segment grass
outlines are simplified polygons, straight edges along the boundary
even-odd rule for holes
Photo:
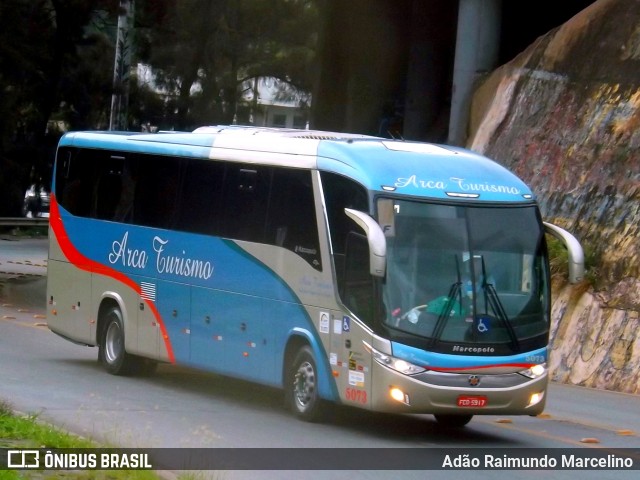
[[[44,224],[41,226],[36,226],[8,227],[0,227],[0,235],[5,235],[14,237],[33,238],[40,238],[47,237],[48,233],[48,225]]]
[[[552,277],[561,278],[566,280],[568,277],[568,254],[567,250],[560,240],[547,235],[547,243],[549,258],[550,270]],[[600,276],[598,267],[601,263],[600,252],[588,245],[583,245],[585,265],[585,280],[590,285],[596,287],[600,280]]]
[[[14,414],[10,405],[0,399],[0,448],[97,448],[102,447],[92,441],[69,434],[38,420],[37,415],[20,416]],[[5,480],[21,479],[66,480],[116,480],[125,479],[148,480],[158,480],[162,478],[152,471],[140,470],[94,470],[88,471],[46,470],[0,470],[0,479]]]

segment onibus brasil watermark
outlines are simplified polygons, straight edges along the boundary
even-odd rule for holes
[[[51,469],[56,470],[81,469],[101,469],[105,470],[118,469],[153,469],[148,453],[113,451],[104,452],[88,451],[59,451],[31,449],[7,450],[7,469]]]
[[[5,469],[28,470],[117,470],[305,470],[547,470],[640,470],[640,448],[485,448],[444,448],[430,447],[386,448],[267,448],[110,448],[76,449],[54,448],[12,449],[0,448],[0,471]]]

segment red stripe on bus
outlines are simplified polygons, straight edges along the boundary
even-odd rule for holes
[[[424,366],[429,370],[441,372],[446,372],[465,371],[482,369],[505,368],[518,368],[522,370],[525,370],[535,365],[531,363],[525,364],[498,364],[479,366],[453,367],[449,368],[445,367],[438,367]]]
[[[124,274],[112,268],[99,263],[88,258],[79,252],[72,243],[69,238],[64,227],[60,214],[55,194],[51,194],[50,203],[50,224],[60,247],[63,253],[69,261],[79,269],[106,276],[111,278],[133,289],[144,301],[151,310],[160,327],[162,335],[170,362],[175,364],[175,359],[169,336],[161,316],[154,303],[141,297],[141,289],[139,285]]]

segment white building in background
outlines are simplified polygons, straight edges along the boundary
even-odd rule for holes
[[[244,98],[249,103],[256,106],[252,110],[250,122],[256,126],[305,129],[309,127],[308,121],[309,115],[310,95],[294,91],[284,82],[273,78],[261,77],[247,88]],[[254,91],[258,92],[257,103],[253,97]]]
[[[275,127],[304,129],[309,128],[309,112],[311,97],[309,93],[295,90],[287,83],[271,77],[261,77],[244,83],[243,108],[249,107],[250,114],[248,120],[246,112],[236,115],[234,122],[263,127]],[[139,63],[136,68],[136,75],[139,85],[145,85],[166,98],[177,95],[176,93],[168,91],[156,84],[153,69],[148,65]],[[190,93],[194,95],[202,91],[201,86],[197,81],[192,87]],[[156,127],[143,124],[142,128],[154,132]],[[254,91],[257,91],[257,99],[254,99]]]

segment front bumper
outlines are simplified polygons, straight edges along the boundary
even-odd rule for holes
[[[434,371],[412,376],[404,375],[374,362],[373,368],[372,403],[371,408],[378,411],[402,413],[453,414],[491,415],[536,415],[542,412],[545,406],[548,377],[547,373],[536,379],[530,379],[518,373],[511,373],[495,375],[483,373],[443,373]],[[401,400],[394,399],[391,394],[392,389],[396,389],[395,396]],[[398,395],[397,389],[404,394]],[[460,398],[465,397],[471,401]]]

